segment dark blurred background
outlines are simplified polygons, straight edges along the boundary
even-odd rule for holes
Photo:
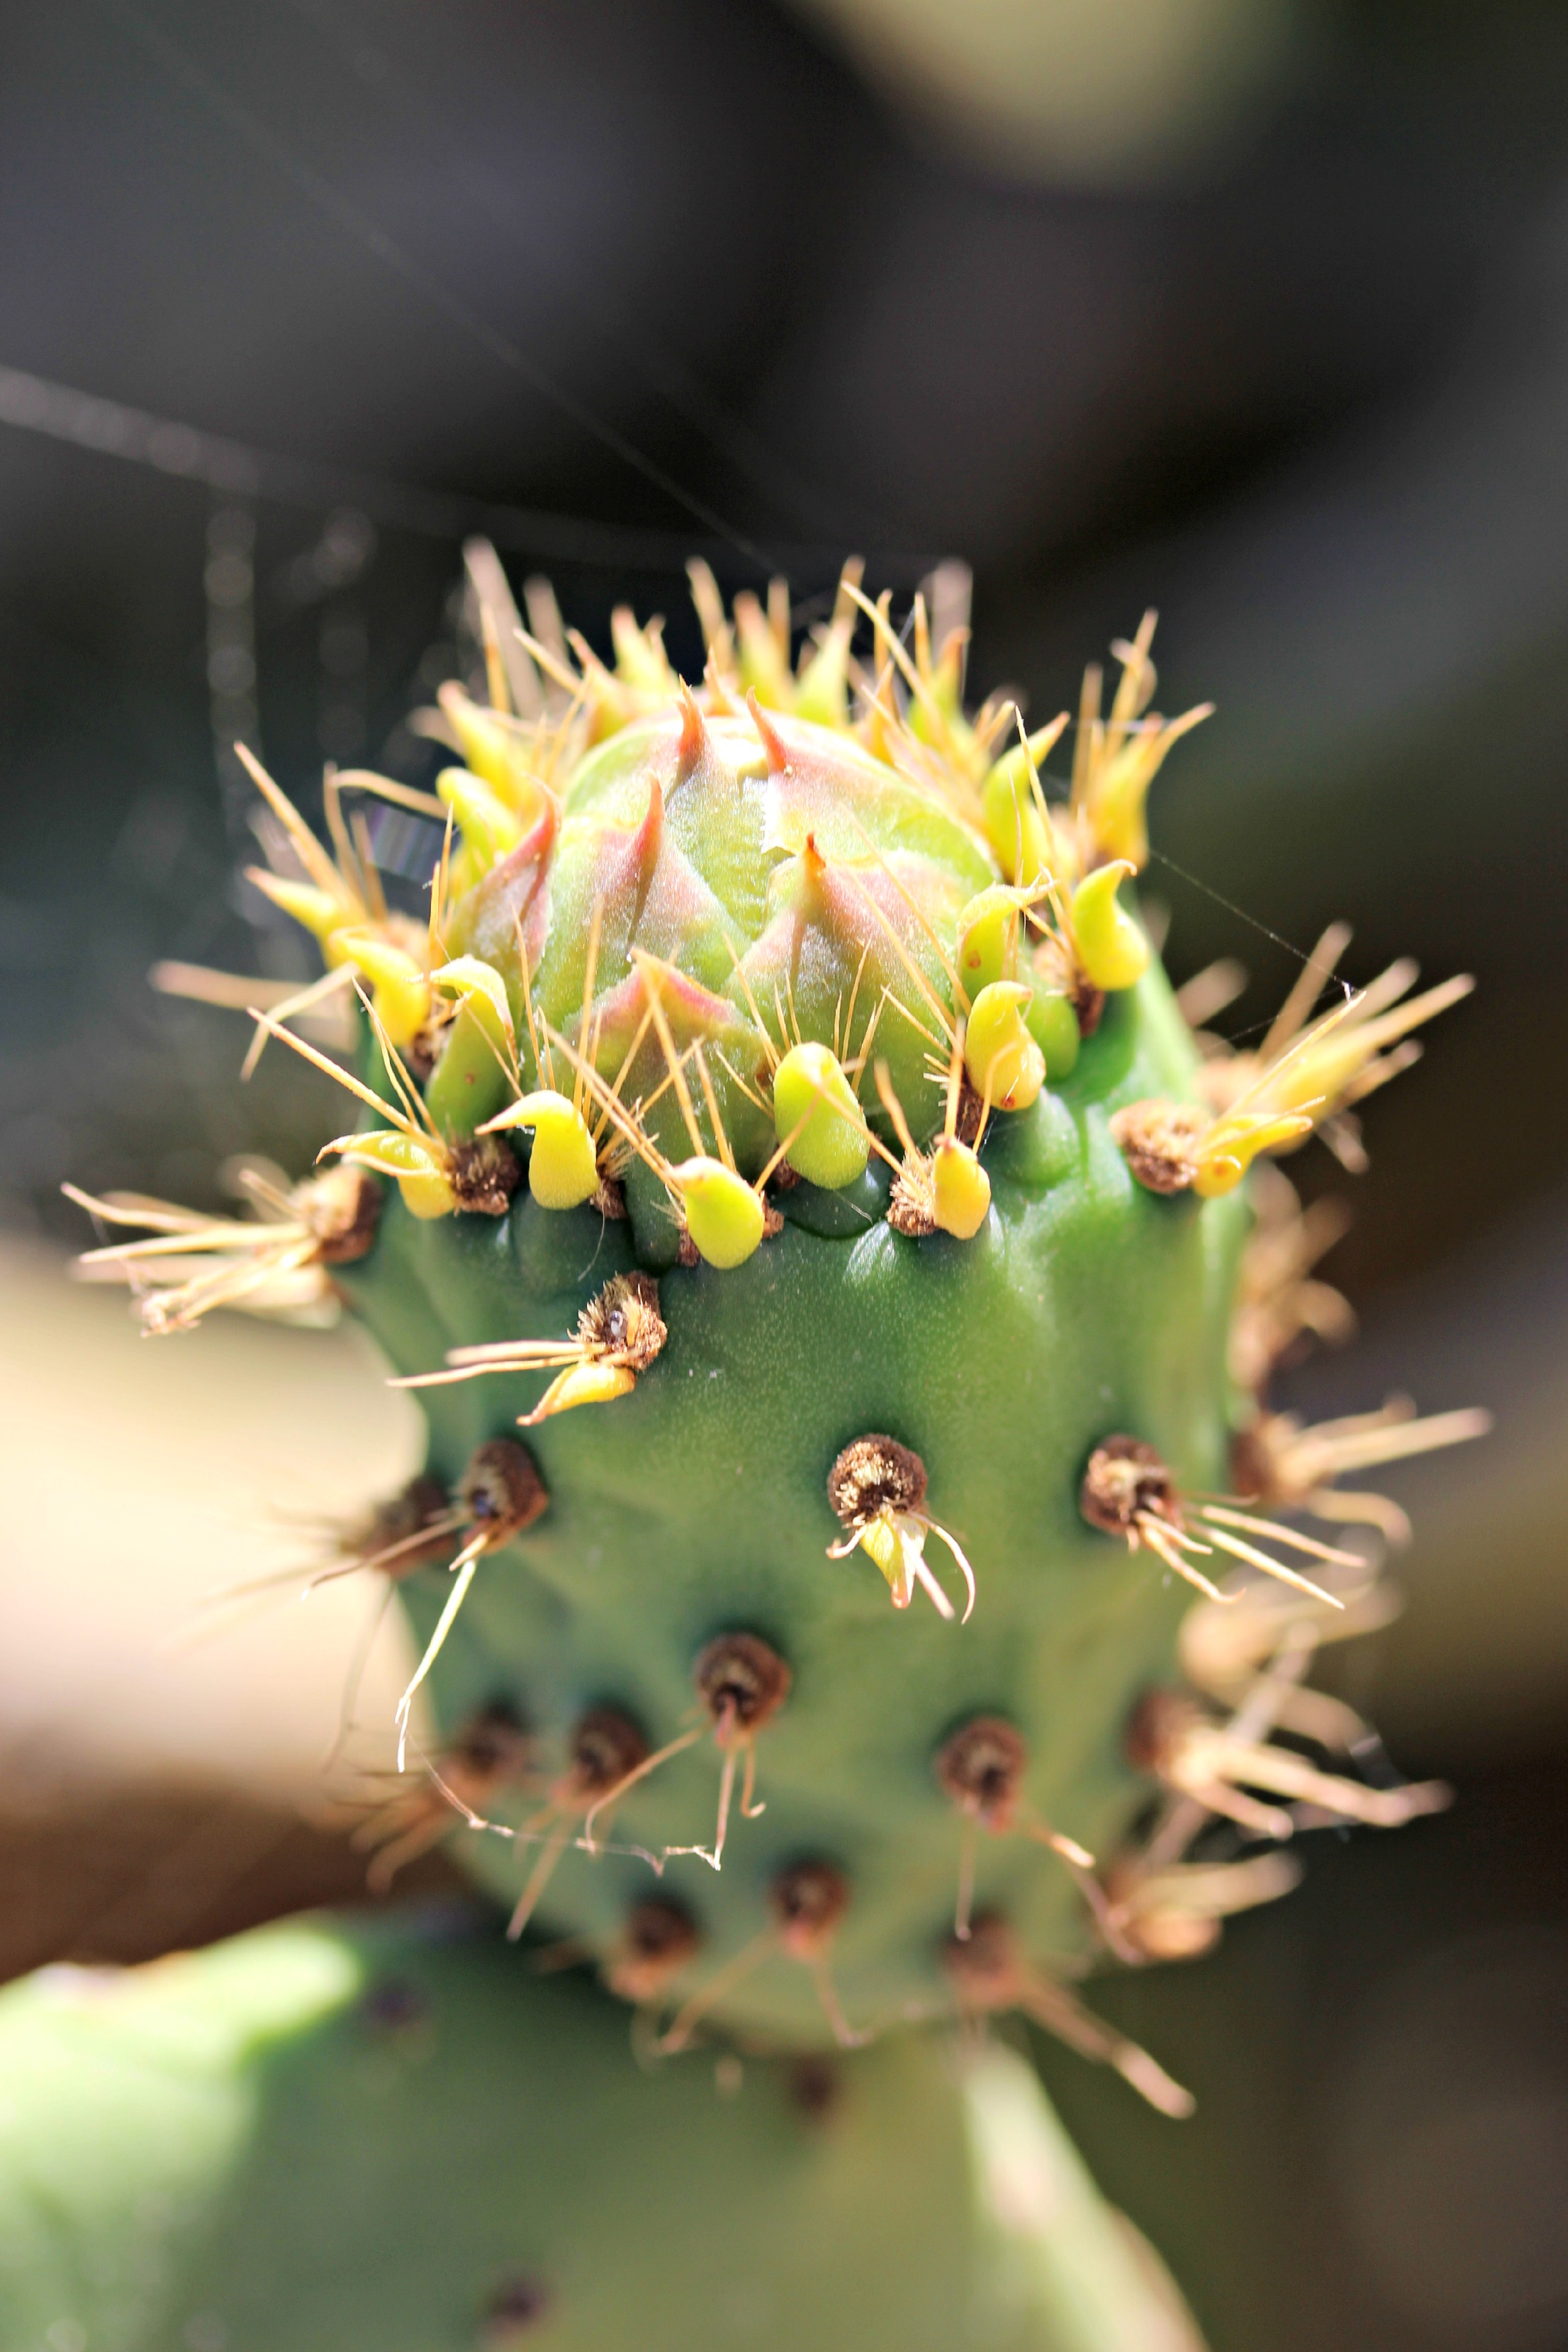
[[[1363,1318],[1363,1346],[1301,1369],[1288,1402],[1351,1411],[1408,1383],[1423,1406],[1491,1405],[1496,1438],[1397,1482],[1418,1518],[1405,1620],[1345,1667],[1405,1767],[1458,1781],[1458,1810],[1394,1841],[1324,1842],[1290,1904],[1236,1926],[1218,1958],[1104,1992],[1205,2096],[1183,2144],[1050,2057],[1050,2080],[1104,2179],[1172,2259],[1219,2352],[1556,2352],[1568,2339],[1568,1926],[1564,1367],[1568,810],[1568,16],[1560,5],[1320,0],[612,0],[60,1],[0,16],[0,1262],[14,1276],[7,1380],[45,1433],[11,1474],[39,1535],[105,1563],[113,1415],[141,1380],[116,1318],[55,1321],[61,1178],[213,1200],[227,1158],[260,1147],[298,1166],[331,1129],[327,1097],[274,1055],[242,1089],[233,1024],[147,989],[155,958],[304,976],[303,950],[236,875],[252,845],[236,734],[309,806],[326,757],[421,781],[433,756],[407,718],[460,665],[460,542],[488,530],[517,579],[547,571],[570,620],[603,644],[615,601],[664,613],[677,659],[697,660],[681,564],[700,548],[730,590],[784,569],[804,622],[853,548],[900,597],[942,557],[974,569],[973,692],[1016,683],[1039,719],[1074,698],[1079,667],[1157,604],[1163,708],[1219,704],[1155,788],[1151,892],[1165,902],[1177,977],[1226,954],[1255,974],[1230,1027],[1264,1016],[1331,916],[1352,920],[1357,981],[1405,950],[1481,986],[1431,1037],[1425,1068],[1372,1106],[1354,1227],[1327,1265]],[[40,1757],[78,1737],[67,1663],[82,1617],[49,1605],[31,1534],[3,1564],[32,1642],[0,1685],[0,1740],[26,1793],[2,1853],[13,1967],[66,1951],[130,1957],[354,1883],[333,1837],[276,1826],[215,1895],[205,1855],[245,1845],[243,1771],[199,1741],[127,1831],[118,1787],[43,1806]],[[1309,1192],[1349,1182],[1318,1152],[1291,1164]],[[120,1702],[101,1625],[94,1726]]]

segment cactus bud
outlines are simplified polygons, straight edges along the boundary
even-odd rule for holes
[[[791,1048],[781,1059],[773,1077],[774,1129],[793,1168],[807,1181],[827,1190],[839,1190],[862,1177],[869,1158],[870,1138],[859,1103],[835,1054],[826,1045],[809,1042]]]
[[[1076,887],[1070,901],[1072,935],[1079,966],[1092,986],[1106,992],[1131,988],[1148,968],[1151,950],[1143,933],[1118,902],[1117,892],[1121,880],[1137,870],[1131,861],[1122,858],[1099,867]]]
[[[968,901],[957,919],[956,959],[959,979],[972,1005],[987,985],[1017,978],[1021,893],[994,885]]]
[[[334,935],[353,919],[353,911],[336,893],[257,868],[247,869],[247,878],[256,885],[270,901],[301,925],[328,950],[331,961],[342,961],[342,951],[331,947]]]
[[[479,706],[454,681],[441,686],[437,698],[443,714],[457,737],[468,772],[520,820],[524,830],[537,823],[549,797],[536,769],[536,751],[526,730],[505,710]],[[464,772],[447,771],[455,776]]]
[[[396,1129],[367,1130],[343,1139],[337,1147],[346,1163],[395,1178],[405,1206],[416,1219],[432,1220],[452,1213],[458,1203],[446,1158],[435,1145]]]
[[[990,1179],[973,1148],[946,1136],[936,1143],[931,1160],[932,1220],[936,1228],[963,1241],[973,1238],[985,1223],[992,1203]]]
[[[699,1156],[673,1167],[670,1180],[679,1194],[691,1242],[700,1256],[716,1268],[731,1269],[744,1263],[757,1249],[766,1230],[763,1204],[756,1191],[731,1167],[706,1156]]]
[[[1010,883],[1030,886],[1060,869],[1059,852],[1037,785],[1035,770],[1061,735],[1066,722],[1065,716],[1014,747],[997,760],[985,777],[982,792],[982,815],[985,835],[996,862]]]
[[[464,854],[471,863],[475,881],[517,847],[525,828],[519,815],[467,768],[447,768],[437,777],[437,795],[451,812],[462,837]]]
[[[1026,1024],[1020,1007],[1031,1001],[1031,991],[1019,982],[997,981],[985,985],[975,999],[965,1024],[963,1044],[965,1066],[971,1085],[984,1100],[1002,1110],[1026,1109],[1037,1097],[1047,1076],[1045,1056]]]
[[[535,1201],[544,1209],[563,1211],[576,1207],[595,1193],[599,1179],[595,1145],[584,1118],[569,1098],[549,1088],[526,1095],[486,1125],[486,1133],[524,1127],[533,1130],[528,1166],[529,1189]]]

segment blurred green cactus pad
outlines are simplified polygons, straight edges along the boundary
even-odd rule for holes
[[[104,2352],[699,2352],[740,2342],[766,2352],[892,2342],[920,2352],[1196,2352],[1196,2336],[1147,2246],[1099,2200],[1022,2059],[1002,2049],[956,2053],[910,2035],[844,2063],[737,2063],[647,2073],[628,2063],[623,2017],[579,1982],[520,1983],[517,1960],[495,1934],[435,1916],[388,1925],[287,1924],[139,1970],[51,1970],[0,1996],[0,2232],[5,2342],[17,2352],[76,2344]]]

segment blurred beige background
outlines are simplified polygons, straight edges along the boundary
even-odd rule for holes
[[[368,1344],[347,1326],[327,1332],[293,1330],[232,1315],[174,1340],[143,1340],[124,1292],[75,1284],[60,1254],[13,1241],[0,1250],[7,1337],[0,1384],[8,1491],[0,1587],[6,1636],[0,1656],[0,1743],[9,1804],[127,1773],[216,1776],[279,1797],[311,1788],[336,1728],[346,1667],[374,1602],[368,1579],[345,1578],[303,1601],[291,1584],[249,1601],[207,1606],[216,1593],[323,1559],[322,1533],[405,1478],[418,1463],[418,1419],[410,1402],[386,1388]],[[387,1722],[400,1689],[405,1649],[390,1616],[367,1669],[358,1714],[369,1727]]]
[[[49,1958],[133,1958],[228,1931],[282,1908],[363,1895],[363,1861],[346,1843],[355,1813],[392,1760],[390,1718],[411,1663],[399,1622],[389,1612],[367,1662],[352,1738],[328,1782],[321,1765],[336,1737],[347,1671],[376,1600],[364,1578],[347,1578],[302,1601],[294,1583],[235,1607],[207,1606],[211,1594],[320,1560],[326,1529],[409,1475],[419,1450],[416,1412],[385,1385],[366,1345],[352,1330],[291,1331],[234,1317],[172,1343],[142,1340],[123,1292],[73,1284],[64,1254],[12,1237],[0,1244],[5,1342],[0,1364],[5,1501],[0,1539],[0,1976]]]

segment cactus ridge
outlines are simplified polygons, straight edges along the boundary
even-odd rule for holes
[[[964,710],[963,632],[933,648],[921,600],[903,634],[848,567],[829,621],[793,664],[786,597],[722,603],[694,566],[708,663],[696,689],[670,669],[658,626],[616,613],[613,667],[561,629],[489,615],[489,705],[447,687],[437,725],[463,758],[426,797],[368,775],[329,780],[330,854],[258,766],[286,869],[258,878],[322,943],[323,982],[363,1008],[363,1060],[344,1071],[296,1033],[300,1000],[257,1014],[258,1029],[341,1076],[363,1114],[325,1176],[226,1223],[120,1197],[82,1205],[152,1237],[93,1254],[142,1290],[152,1328],[183,1328],[211,1305],[346,1301],[420,1400],[430,1433],[424,1479],[334,1563],[391,1579],[423,1650],[398,1716],[410,1784],[366,1825],[381,1881],[454,1823],[463,1861],[512,1912],[572,1939],[668,2053],[717,2032],[761,2048],[857,2042],[902,2021],[1021,2009],[1173,2114],[1188,2096],[1061,1983],[1088,1957],[1143,1960],[1205,1949],[1226,1915],[1287,1891],[1287,1858],[1214,1851],[1213,1823],[1277,1845],[1306,1818],[1394,1824],[1444,1801],[1436,1788],[1370,1790],[1346,1770],[1345,1714],[1301,1681],[1318,1643],[1377,1623],[1392,1606],[1373,1557],[1281,1523],[1303,1515],[1398,1541],[1404,1514],[1338,1477],[1481,1433],[1479,1414],[1415,1420],[1404,1402],[1313,1432],[1267,1406],[1268,1373],[1304,1332],[1333,1336],[1349,1313],[1311,1269],[1334,1231],[1266,1160],[1320,1131],[1355,1166],[1354,1104],[1412,1058],[1411,1031],[1464,994],[1463,979],[1413,997],[1406,964],[1314,1015],[1347,935],[1328,934],[1261,1047],[1232,1054],[1197,1024],[1225,1000],[1222,972],[1174,997],[1125,890],[1148,856],[1144,800],[1160,763],[1205,711],[1152,715],[1152,614],[1127,645],[1109,708],[1088,673],[1065,798],[1041,778],[1068,716],[1028,736],[1010,701]],[[387,911],[348,789],[421,806],[446,827],[426,926]],[[1330,1750],[1316,1766],[1276,1731]]]

